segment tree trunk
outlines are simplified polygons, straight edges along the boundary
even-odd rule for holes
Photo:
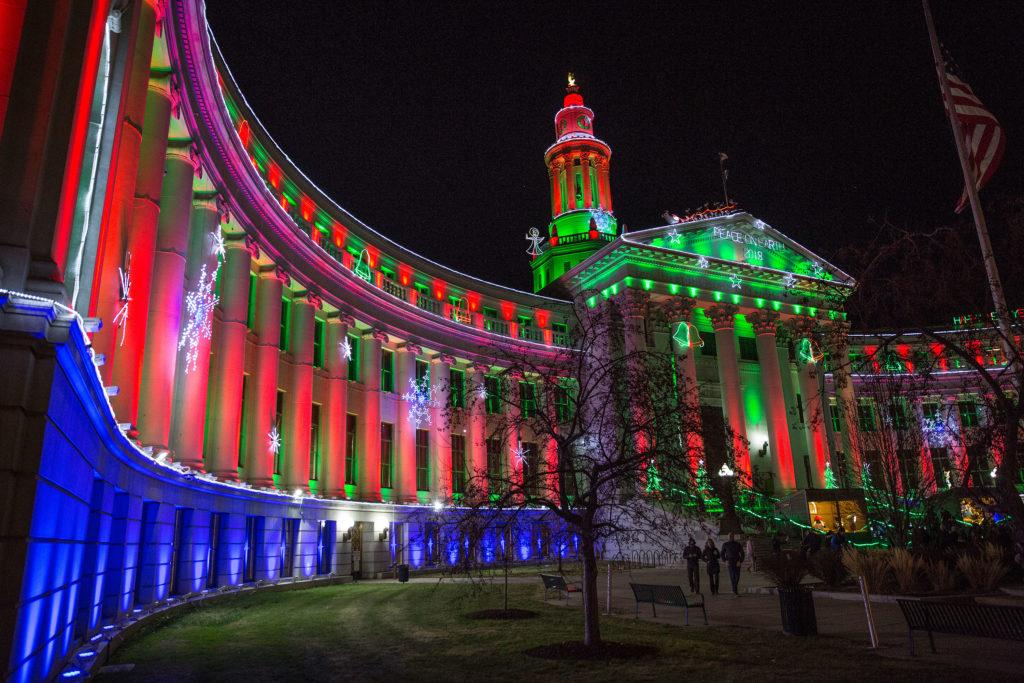
[[[581,534],[581,551],[583,563],[583,572],[582,587],[584,622],[584,644],[591,648],[599,648],[601,644],[599,618],[598,587],[597,583],[598,575],[595,541],[590,534]]]

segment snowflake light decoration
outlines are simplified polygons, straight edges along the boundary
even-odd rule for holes
[[[604,232],[609,232],[611,225],[611,217],[609,213],[603,210],[599,209],[591,212],[594,220],[595,224],[599,231]]]
[[[519,441],[514,449],[512,449],[512,454],[517,464],[519,464],[522,469],[525,469],[527,465],[526,452],[524,447],[521,441]]]
[[[729,278],[732,289],[741,289],[742,284],[741,280],[737,275],[733,274]]]
[[[698,259],[698,266],[703,269],[709,268],[709,263],[708,259],[704,256],[700,256]]]
[[[119,277],[119,301],[121,306],[113,317],[112,321],[115,326],[119,326],[121,330],[121,335],[119,346],[123,346],[125,339],[126,325],[129,314],[129,305],[131,301],[131,275],[130,271],[131,257],[131,253],[127,251],[126,256],[124,269],[118,267]]]
[[[226,250],[225,239],[219,225],[216,230],[209,233],[212,241],[212,248],[211,252],[220,262],[226,258]]]
[[[791,289],[795,287],[796,281],[795,275],[791,273],[787,273],[782,279],[783,286],[787,289]]]
[[[196,369],[198,360],[200,340],[207,340],[211,338],[213,308],[219,303],[219,298],[214,293],[218,268],[208,276],[206,263],[202,265],[198,281],[195,289],[186,295],[186,308],[188,319],[179,340],[178,349],[186,349],[185,366],[186,373]]]
[[[274,424],[268,434],[268,443],[270,452],[276,455],[279,453],[281,446],[281,436],[276,424]]]
[[[342,359],[348,362],[352,360],[352,354],[353,350],[350,342],[347,337],[338,344],[340,354]]]
[[[530,245],[526,251],[531,257],[535,258],[542,253],[542,248],[541,243],[543,239],[540,235],[539,230],[535,227],[531,227],[525,237],[526,240],[530,242]]]
[[[486,401],[488,397],[488,393],[485,385],[481,384],[481,385],[477,387],[476,392],[477,397],[479,401]]]
[[[435,398],[437,389],[430,386],[429,371],[418,383],[414,378],[409,378],[409,391],[402,395],[402,399],[410,403],[408,421],[416,428],[431,425],[430,409],[440,407],[440,402]]]

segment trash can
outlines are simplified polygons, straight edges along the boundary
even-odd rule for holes
[[[397,567],[397,577],[399,582],[404,583],[408,582],[409,578],[409,564],[398,564]]]

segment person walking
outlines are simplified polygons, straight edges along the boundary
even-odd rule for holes
[[[840,525],[835,536],[834,535],[831,541],[831,548],[834,552],[841,553],[844,551],[847,546],[847,541],[843,525]]]
[[[700,593],[699,578],[699,562],[701,558],[701,552],[695,541],[694,537],[690,536],[686,547],[683,552],[683,557],[687,563],[687,569],[688,577],[691,593]]]
[[[720,553],[715,544],[713,538],[708,538],[702,554],[704,560],[707,564],[707,570],[710,590],[712,595],[718,595],[719,591],[719,580],[720,570],[719,561]]]
[[[805,557],[812,557],[820,551],[822,543],[821,536],[813,529],[809,529],[802,542],[801,548]]]
[[[740,571],[740,565],[746,557],[743,547],[739,542],[735,540],[735,533],[730,533],[728,541],[723,544],[721,551],[721,558],[726,562],[731,584],[733,594],[738,596],[738,587]]]

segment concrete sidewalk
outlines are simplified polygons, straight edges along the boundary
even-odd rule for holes
[[[702,572],[701,578],[709,624],[705,627],[699,609],[690,611],[690,627],[683,627],[683,609],[659,606],[657,618],[653,617],[650,604],[640,605],[639,618],[651,622],[678,625],[683,628],[711,628],[721,626],[759,628],[781,632],[781,618],[778,596],[767,592],[770,582],[757,573],[743,571],[740,580],[740,596],[735,596],[730,592],[727,572],[724,567],[721,576],[721,594],[715,597],[708,592],[707,576]],[[931,654],[926,634],[918,631],[915,635],[918,657],[962,666],[965,662],[984,670],[1018,675],[1024,668],[1024,649],[1019,642],[972,638],[942,634],[935,635],[937,654]],[[862,600],[836,599],[817,594],[814,601],[819,635],[838,637],[870,647],[865,610]],[[687,589],[688,584],[683,567],[664,567],[652,569],[612,572],[612,615],[619,618],[635,618],[636,605],[629,583],[675,584]],[[909,658],[906,623],[897,604],[872,602],[871,606],[880,643],[879,655],[897,658]],[[582,602],[576,593],[567,600],[548,600],[549,604],[579,609]],[[606,610],[606,576],[600,576],[598,587],[602,612]]]

